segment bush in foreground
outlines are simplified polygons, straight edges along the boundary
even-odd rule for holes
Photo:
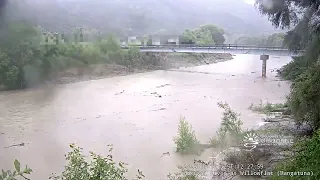
[[[28,178],[24,176],[28,175],[26,174],[31,174],[32,170],[26,166],[23,171],[22,169],[21,171],[21,166],[19,161],[17,160],[14,161],[14,166],[15,170],[11,171],[11,170],[4,171],[3,169],[2,172],[0,174],[0,180],[15,180],[19,177],[21,177],[28,180]]]
[[[186,121],[184,117],[180,117],[178,131],[178,136],[173,138],[176,145],[176,152],[183,153],[181,154],[193,153],[197,153],[196,150],[197,146],[198,148],[200,143],[197,139],[195,135],[195,133],[192,129],[192,126]]]
[[[311,139],[304,139],[297,142],[294,147],[295,155],[291,157],[284,162],[281,163],[277,165],[274,171],[274,175],[269,179],[276,180],[298,180],[302,179],[319,180],[320,178],[320,173],[319,169],[320,165],[320,130],[318,130],[313,136]],[[277,176],[277,171],[292,172],[313,172],[313,176],[301,176],[297,175],[293,176]]]
[[[65,156],[68,163],[65,167],[64,171],[59,175],[54,175],[48,179],[57,180],[127,180],[126,176],[127,170],[125,162],[115,162],[112,155],[112,145],[107,145],[111,148],[109,150],[109,154],[106,158],[93,152],[90,152],[91,161],[89,163],[85,158],[85,157],[82,153],[82,149],[78,147],[73,144],[70,145],[71,151]],[[22,177],[27,180],[31,180],[25,176],[25,174],[29,174],[33,171],[27,167],[22,171],[20,169],[20,163],[16,160],[14,161],[15,171],[6,171],[2,170],[2,174],[0,174],[0,180],[14,180],[18,177]],[[139,169],[135,179],[142,179],[144,176]]]
[[[298,77],[294,82],[292,88],[289,98],[289,106],[295,117],[296,122],[299,124],[305,123],[310,124],[316,131],[320,126],[320,66],[315,66],[310,68],[305,72]]]
[[[278,71],[279,75],[283,78],[287,80],[293,80],[298,77],[298,76],[304,72],[305,72],[308,67],[308,62],[303,58],[305,57],[296,57],[292,59],[294,60],[285,65],[279,70]]]
[[[240,128],[243,123],[240,118],[239,119],[240,114],[233,111],[227,103],[219,102],[218,105],[220,108],[224,109],[222,120],[219,130],[218,130],[215,138],[210,139],[210,143],[214,146],[221,145],[222,147],[230,145],[233,145],[240,140],[242,140],[243,134],[243,130]]]
[[[72,151],[67,154],[66,157],[68,164],[65,169],[60,176],[54,176],[50,179],[59,180],[122,180],[126,179],[125,174],[126,176],[127,170],[124,162],[118,162],[118,163],[113,160],[112,151],[112,146],[109,150],[109,154],[106,158],[93,152],[90,152],[90,156],[93,161],[87,162],[82,154],[82,149],[78,147],[73,144],[70,145]],[[145,176],[138,170],[139,174],[138,174],[136,179],[141,179]],[[107,145],[110,146],[112,145]]]

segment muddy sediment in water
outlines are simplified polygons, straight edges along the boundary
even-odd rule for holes
[[[261,122],[262,116],[247,109],[251,103],[258,104],[262,99],[275,103],[283,102],[290,91],[290,83],[286,81],[279,81],[273,69],[278,68],[291,61],[291,57],[285,57],[274,59],[271,56],[267,66],[267,78],[261,78],[261,62],[259,56],[237,55],[231,60],[214,64],[191,67],[181,67],[175,71],[161,70],[82,82],[6,92],[0,92],[0,169],[12,169],[14,159],[18,159],[21,163],[33,169],[30,179],[39,180],[47,179],[54,172],[60,173],[66,163],[64,156],[69,150],[69,144],[74,143],[83,148],[86,156],[90,150],[102,155],[109,154],[107,144],[114,144],[113,154],[116,160],[124,161],[129,164],[128,179],[134,178],[138,169],[142,170],[147,179],[165,179],[169,172],[177,172],[177,165],[192,164],[194,159],[207,161],[217,150],[210,148],[205,150],[200,156],[194,155],[181,155],[175,152],[175,145],[173,139],[177,134],[180,116],[184,116],[192,126],[199,141],[205,145],[220,127],[221,119],[221,109],[217,106],[217,102],[226,101],[234,111],[241,113],[244,129],[254,126]]]

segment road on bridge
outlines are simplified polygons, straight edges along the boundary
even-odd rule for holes
[[[127,46],[122,46],[122,48],[126,49],[130,47],[136,47],[140,48],[141,52],[176,52],[209,53],[220,53],[241,54],[246,54],[263,55],[286,56],[300,56],[305,52],[301,50],[300,50],[293,52],[287,49],[287,48],[276,46],[253,46],[249,45],[229,44],[224,44],[220,45],[151,45],[143,46],[139,45]]]

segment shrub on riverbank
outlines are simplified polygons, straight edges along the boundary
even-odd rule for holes
[[[267,114],[278,110],[281,109],[289,107],[287,103],[272,103],[268,102],[264,103],[262,101],[257,105],[251,104],[249,108],[247,109],[251,109],[250,110],[258,112]]]
[[[243,123],[240,118],[239,119],[240,114],[233,111],[227,103],[220,102],[219,101],[218,106],[224,110],[221,124],[219,129],[217,132],[216,137],[214,137],[210,140],[210,144],[213,146],[222,146],[222,147],[226,146],[233,145],[237,142],[241,141],[243,136],[243,131],[241,127]]]
[[[311,125],[315,133],[311,139],[305,139],[298,142],[294,147],[295,155],[291,157],[277,166],[274,172],[275,175],[270,178],[274,180],[297,179],[320,179],[319,167],[320,158],[319,154],[320,144],[320,103],[320,67],[318,63],[315,63],[317,59],[317,56],[306,54],[308,56],[297,61],[295,60],[282,69],[286,72],[281,75],[293,81],[291,88],[291,92],[288,99],[288,104],[297,124],[300,125],[305,123]],[[276,175],[278,171],[289,172],[313,172],[312,176],[291,175],[285,176],[278,176]]]
[[[125,166],[127,165],[123,162],[115,162],[113,158],[112,151],[112,145],[108,145],[109,147],[109,154],[105,157],[104,157],[93,152],[90,152],[91,161],[89,163],[83,154],[82,149],[73,144],[70,145],[71,151],[65,156],[68,163],[65,167],[63,172],[59,175],[53,175],[48,179],[59,180],[122,180],[126,179],[127,168]],[[26,166],[25,170],[21,170],[19,161],[14,160],[15,171],[4,171],[3,169],[1,174],[0,172],[0,180],[13,180],[18,177],[21,177],[27,180],[26,174],[31,174],[32,170]],[[135,179],[142,179],[144,176],[142,172],[139,169]]]
[[[295,154],[293,157],[291,157],[284,162],[278,164],[274,170],[274,175],[269,179],[276,180],[298,180],[302,179],[319,180],[320,178],[320,173],[319,169],[320,165],[320,130],[318,130],[311,139],[305,139],[301,140],[295,144],[294,148]],[[305,173],[310,173],[310,175],[290,175],[290,174],[286,176],[277,176],[277,172],[279,172],[280,171],[292,173],[297,172],[302,173],[307,172]],[[310,176],[311,174],[312,172],[312,176]]]
[[[42,41],[44,30],[40,28],[36,28],[25,24],[10,24],[7,28],[1,29],[1,33],[5,34],[0,37],[0,90],[13,89],[18,89],[33,86],[55,77],[55,74],[70,68],[83,68],[93,64],[116,64],[125,66],[131,68],[140,68],[149,67],[149,65],[156,66],[160,65],[161,58],[144,53],[140,53],[138,49],[134,48],[130,48],[127,50],[121,49],[118,41],[115,37],[111,35],[104,39],[103,38],[98,41],[92,42],[71,42],[67,43],[61,42],[57,44],[41,45]]]
[[[120,161],[118,163],[113,160],[112,149],[111,145],[107,145],[110,147],[108,156],[104,157],[93,152],[90,152],[90,156],[93,160],[88,163],[82,153],[82,149],[78,147],[73,144],[70,145],[72,151],[66,155],[66,160],[69,162],[60,176],[54,176],[50,179],[59,180],[121,180],[126,179],[127,168],[125,167],[125,163]],[[144,176],[141,171],[138,170],[138,174],[136,179],[142,179]]]
[[[301,74],[307,70],[308,66],[307,60],[306,62],[304,58],[305,57],[294,57],[292,61],[282,67],[278,72],[280,76],[287,80],[294,80]]]
[[[289,99],[289,105],[295,117],[295,119],[298,124],[307,123],[312,126],[315,131],[320,127],[320,65],[315,66],[310,68],[302,74],[294,81]]]
[[[200,142],[197,139],[195,135],[195,133],[192,129],[192,126],[186,121],[184,117],[180,117],[178,131],[178,136],[173,138],[176,145],[176,152],[182,153],[183,154],[194,153],[198,153],[198,152],[197,148],[201,146],[199,146]]]

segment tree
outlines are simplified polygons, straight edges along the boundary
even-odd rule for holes
[[[275,27],[285,28],[289,28],[295,26],[293,30],[289,31],[287,35],[293,39],[295,39],[301,42],[305,42],[306,39],[308,39],[310,33],[319,33],[320,27],[320,11],[319,9],[320,1],[300,0],[277,0],[279,1],[273,0],[256,0],[256,6],[263,15],[267,15]],[[296,43],[298,41],[293,41]],[[288,39],[285,41],[288,42]]]
[[[223,44],[225,42],[224,31],[224,30],[214,25],[204,25],[199,28],[201,32],[202,31],[209,31],[213,40],[216,44]]]
[[[308,16],[305,15],[303,18],[297,25],[293,30],[287,32],[287,33],[284,39],[284,44],[291,50],[295,50],[304,49],[306,48],[311,35],[310,33],[309,22]]]
[[[198,44],[205,45],[214,44],[214,41],[212,36],[209,30],[198,29],[195,31],[196,39],[196,43]]]
[[[187,29],[182,33],[184,34],[180,37],[180,41],[183,43],[195,43],[197,42],[197,38],[195,32],[188,29]]]
[[[268,16],[270,20],[274,25],[276,27],[284,28],[288,28],[294,26],[294,29],[288,32],[287,33],[284,39],[284,44],[292,50],[297,50],[306,49],[309,53],[305,53],[305,58],[308,62],[309,61],[317,62],[320,53],[319,51],[314,51],[315,49],[319,49],[320,45],[319,37],[320,31],[320,12],[319,8],[320,4],[320,1],[300,0],[281,0],[277,1],[273,0],[257,0],[256,5],[261,13]]]
[[[285,35],[284,33],[275,33],[271,35],[266,39],[267,43],[265,43],[269,46],[283,46],[283,43]]]
[[[40,50],[40,40],[39,31],[35,28],[26,24],[22,23],[17,23],[15,24],[11,24],[1,30],[0,41],[0,45],[1,53],[0,62],[2,67],[0,73],[6,77],[6,81],[2,81],[6,87],[10,89],[20,88],[26,84],[25,79],[25,75],[24,68],[31,64],[38,67],[43,66],[45,62],[41,55],[43,55]]]
[[[285,34],[281,33],[275,33],[271,35],[266,37],[267,36],[256,36],[250,37],[244,36],[237,39],[235,41],[236,44],[254,45],[257,46],[283,46],[284,38],[285,38]]]
[[[266,42],[266,38],[264,37],[254,37],[256,36],[251,37],[243,36],[244,37],[239,37],[239,38],[235,40],[235,44],[253,45],[258,46],[262,46],[267,44],[265,44]]]
[[[207,26],[202,26],[199,28],[192,30],[186,29],[182,36],[180,38],[180,42],[185,43],[192,42],[198,44],[207,45],[216,43],[217,44],[223,43],[225,40],[223,34],[223,30],[213,25],[205,25]]]

